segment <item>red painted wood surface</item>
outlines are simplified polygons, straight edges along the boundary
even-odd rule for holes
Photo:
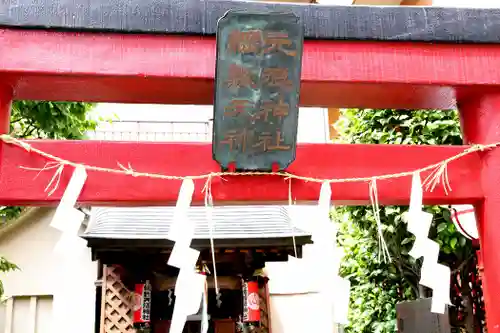
[[[464,147],[450,146],[357,145],[323,144],[300,144],[297,150],[297,159],[289,169],[291,173],[310,177],[331,178],[363,177],[407,171],[435,163],[463,151]],[[131,142],[70,141],[40,141],[32,142],[34,146],[65,159],[103,167],[118,168],[118,163],[132,166],[136,171],[184,176],[220,171],[217,163],[212,160],[211,144]],[[0,205],[53,205],[57,204],[69,179],[71,167],[67,167],[62,176],[59,189],[49,198],[44,190],[56,170],[45,171],[36,177],[38,172],[26,170],[19,167],[42,168],[47,161],[34,153],[30,153],[19,147],[3,143],[0,170]],[[139,178],[91,171],[80,198],[81,203],[96,205],[169,205],[176,201],[181,181]],[[288,202],[288,182],[277,176],[252,177],[228,176],[223,180],[214,178],[212,187],[214,199],[217,204],[227,204],[244,201],[264,203]],[[449,178],[454,190],[446,196],[441,188],[425,195],[425,204],[469,203],[481,200],[483,196],[479,179],[478,154],[471,154],[451,164],[448,169]],[[380,204],[409,204],[411,177],[377,182]],[[342,183],[332,185],[333,190],[332,199],[340,203],[367,204],[369,200],[367,183]],[[300,201],[314,201],[318,199],[320,184],[293,180],[292,185],[293,197]],[[202,191],[204,180],[198,180],[196,184],[195,203],[202,204],[204,197]]]
[[[185,104],[211,104],[213,99],[213,85],[215,66],[215,38],[195,36],[123,35],[108,33],[83,33],[36,30],[21,30],[2,28],[0,32],[0,49],[9,51],[0,53],[0,77],[15,88],[15,99],[77,100],[123,102]],[[455,95],[468,96],[478,91],[495,90],[500,83],[500,45],[462,45],[389,42],[306,41],[304,48],[302,79],[301,104],[307,106],[356,107],[438,108],[445,109],[453,106]]]
[[[11,106],[12,98],[12,89],[8,86],[0,85],[0,134],[8,133],[10,125]]]
[[[0,84],[0,134],[9,133],[10,125],[11,106],[12,100],[12,89],[8,86]],[[2,153],[3,145],[0,145],[0,155],[4,155]],[[0,165],[2,163],[0,159]],[[1,193],[1,187],[0,190]]]
[[[481,162],[478,167],[481,171],[480,180],[485,195],[484,199],[475,205],[479,231],[482,261],[484,268],[482,273],[487,327],[489,333],[500,333],[500,311],[497,306],[500,292],[500,227],[498,222],[500,215],[500,150],[496,149],[479,154]],[[462,126],[466,142],[485,143],[500,140],[500,115],[498,111],[500,107],[500,94],[478,96],[461,105]]]

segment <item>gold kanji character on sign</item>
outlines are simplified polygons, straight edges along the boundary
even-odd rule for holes
[[[261,148],[264,152],[268,151],[279,150],[288,150],[292,147],[283,143],[284,139],[280,130],[279,129],[274,137],[270,132],[263,132],[258,135],[258,142],[251,147],[257,148]]]
[[[289,74],[287,68],[265,68],[262,73],[263,83],[271,87],[289,87],[293,84],[289,79]]]
[[[274,102],[272,101],[264,101],[261,105],[260,109],[258,112],[253,115],[252,120],[258,120],[256,119],[262,120],[265,122],[267,122],[269,118],[269,114],[273,112],[274,106]]]
[[[228,75],[228,79],[226,82],[228,88],[252,87],[253,88],[255,87],[255,83],[252,78],[250,70],[244,67],[239,66],[232,63],[229,68]]]
[[[253,148],[261,148],[261,149],[263,152],[268,151],[268,148],[271,144],[273,139],[271,133],[267,132],[263,132],[258,135],[258,142],[252,145]]]
[[[260,53],[262,45],[262,31],[258,30],[241,31],[237,30],[233,30],[229,35],[227,48],[230,52],[243,54],[247,54],[252,53],[256,54]]]
[[[293,41],[289,39],[288,32],[266,32],[265,37],[265,41],[264,43],[265,47],[264,52],[267,53],[278,51],[284,52],[286,55],[294,57],[297,53],[296,51],[289,48],[293,47]]]
[[[269,100],[271,101],[264,101],[261,106],[260,111],[253,117],[256,119],[262,119],[263,116],[265,121],[267,122],[269,113],[270,114],[271,112],[273,116],[282,118],[288,116],[289,112],[289,104],[284,102],[281,100],[278,102],[273,101]]]
[[[276,132],[275,140],[273,140],[273,145],[268,146],[268,150],[290,150],[292,146],[288,145],[284,145],[283,143],[284,139],[282,136],[281,130]]]
[[[251,140],[253,132],[246,129],[239,130],[230,130],[225,133],[223,141],[220,141],[220,144],[227,144],[230,152],[234,150],[238,150],[242,152],[246,151],[248,141]]]
[[[273,116],[282,118],[288,116],[289,112],[289,104],[284,102],[281,100],[277,103],[276,103],[273,109]]]
[[[224,116],[236,116],[242,113],[246,113],[251,111],[252,110],[254,105],[251,101],[243,99],[239,99],[235,100],[232,100],[225,108]]]

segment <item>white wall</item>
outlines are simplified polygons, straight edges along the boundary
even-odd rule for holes
[[[204,122],[213,118],[213,106],[209,105],[202,106],[196,105],[159,105],[137,104],[122,104],[102,103],[97,105],[93,112],[95,116],[108,117],[114,117],[115,114],[119,120],[126,121],[162,121],[166,122],[171,121],[200,121]],[[327,142],[329,138],[328,116],[327,109],[319,108],[300,108],[299,114],[298,137],[298,142],[309,143],[320,143]],[[108,127],[105,123],[101,127]]]
[[[319,294],[315,293],[309,294],[281,295],[271,294],[269,298],[270,300],[271,326],[272,333],[286,333],[325,332],[337,333],[338,328],[333,322],[331,313],[327,313],[327,309],[331,308],[325,298]]]
[[[71,327],[71,333],[89,333],[94,331],[95,303],[95,288],[94,283],[97,277],[97,264],[91,261],[90,251],[82,241],[78,254],[74,255],[72,260],[66,260],[52,251],[59,238],[60,232],[49,226],[54,210],[46,208],[37,208],[33,214],[17,228],[4,235],[0,239],[0,254],[19,266],[21,270],[8,273],[1,277],[4,285],[6,297],[19,296],[41,296],[48,295],[53,296],[54,304],[62,304],[68,311],[64,316],[70,316],[78,324]],[[68,333],[68,328],[59,328],[54,325],[51,332]],[[15,318],[23,315],[27,318],[29,314],[14,313]],[[17,333],[36,333],[23,331]],[[57,318],[57,313],[51,314]],[[19,307],[20,311],[25,308]]]
[[[334,320],[331,303],[332,300],[317,292],[311,292],[315,287],[315,283],[312,272],[308,272],[298,281],[289,277],[292,276],[297,276],[297,272],[293,270],[289,262],[275,262],[266,264],[265,272],[269,279],[269,306],[271,317],[271,329],[273,333],[293,333],[316,332],[323,332],[338,333],[338,324],[334,324]]]

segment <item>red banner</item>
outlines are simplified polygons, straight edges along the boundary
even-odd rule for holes
[[[260,320],[259,291],[258,282],[254,281],[244,281],[242,286],[243,298],[243,322],[259,322]]]
[[[147,280],[145,284],[136,284],[135,287],[134,299],[133,318],[134,324],[142,324],[150,322],[151,298],[151,286]]]

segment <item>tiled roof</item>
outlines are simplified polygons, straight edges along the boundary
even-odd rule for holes
[[[307,232],[292,226],[290,212],[287,206],[215,206],[213,213],[213,239],[282,238],[304,236],[310,236]],[[109,208],[105,207],[92,208],[91,219],[83,238],[137,239],[164,239],[168,233],[173,220],[174,207]],[[191,207],[188,213],[189,219],[195,222],[195,239],[210,239],[209,227],[205,207]]]

